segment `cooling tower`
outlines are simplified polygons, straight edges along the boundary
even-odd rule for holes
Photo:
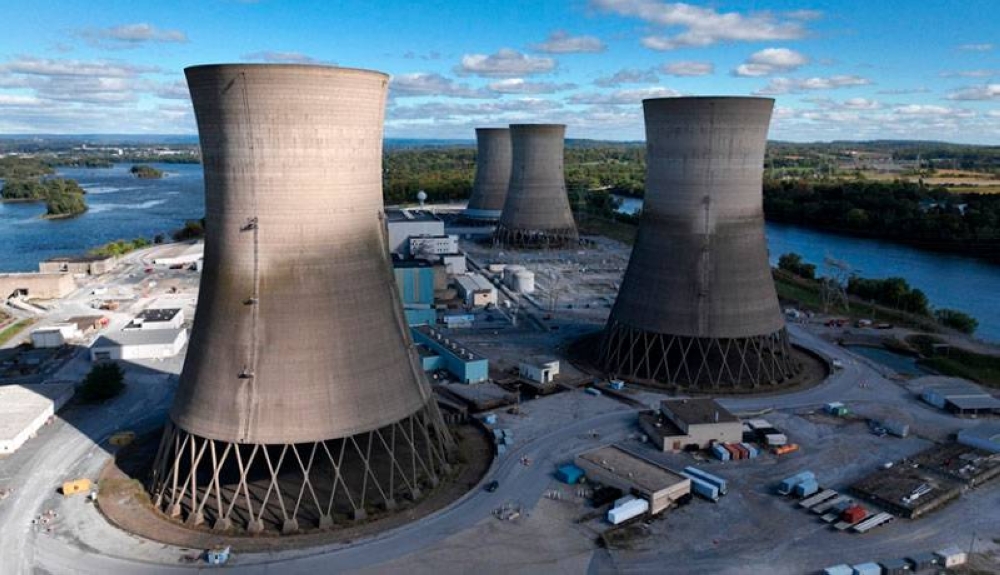
[[[273,528],[288,532],[307,527],[328,527],[345,517],[361,518],[376,505],[391,509],[400,495],[417,498],[423,485],[435,483],[447,467],[446,452],[452,445],[414,351],[395,289],[386,240],[381,187],[382,128],[388,76],[370,71],[301,65],[209,65],[185,69],[198,125],[205,177],[206,229],[205,259],[195,322],[176,397],[154,466],[151,488],[157,507],[190,523],[259,531]]]
[[[496,243],[512,247],[540,247],[557,246],[577,242],[578,234],[567,196],[564,173],[564,125],[524,124],[510,125],[510,133],[512,152],[512,164],[509,188],[495,236]]]
[[[656,98],[644,101],[647,150],[647,173],[645,199],[638,234],[619,294],[608,321],[602,343],[601,360],[607,371],[621,376],[668,382],[684,387],[709,389],[749,388],[781,382],[796,371],[769,266],[762,205],[762,170],[773,99],[732,97]]]
[[[477,154],[476,172],[471,196],[464,215],[469,218],[498,220],[502,212],[511,176],[511,141],[509,128],[476,128]]]

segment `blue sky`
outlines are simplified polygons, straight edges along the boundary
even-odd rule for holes
[[[188,65],[225,62],[313,62],[380,70],[393,75],[386,127],[388,137],[473,138],[473,127],[521,122],[566,122],[568,137],[626,140],[643,138],[641,99],[679,95],[767,95],[777,100],[770,138],[800,141],[844,139],[928,139],[1000,145],[1000,2],[989,0],[915,2],[895,0],[765,0],[676,3],[660,0],[355,1],[231,0],[23,2],[0,0],[4,23],[0,37],[0,133],[195,133],[195,128],[182,71]]]

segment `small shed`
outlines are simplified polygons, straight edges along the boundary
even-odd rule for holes
[[[585,473],[583,469],[573,464],[566,464],[558,468],[556,472],[556,478],[565,483],[572,485],[578,483]]]

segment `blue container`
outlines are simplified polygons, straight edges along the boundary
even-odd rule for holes
[[[712,452],[715,457],[723,461],[729,461],[731,456],[729,452],[721,444],[717,444],[712,447]]]
[[[740,445],[749,451],[749,458],[753,459],[759,455],[759,451],[751,445],[744,442],[740,444]]]
[[[561,481],[568,484],[576,484],[584,475],[584,470],[573,464],[567,464],[558,468],[556,474],[556,478]]]
[[[717,487],[699,478],[688,475],[686,475],[691,481],[691,488],[693,493],[713,502],[717,502],[719,498],[719,491]]]
[[[728,493],[728,484],[726,480],[722,478],[701,470],[694,467],[689,466],[684,468],[683,474],[689,477],[697,478],[707,482],[717,487],[721,496]]]
[[[810,471],[805,471],[781,481],[777,490],[779,494],[786,495],[790,494],[796,485],[803,482],[803,481],[814,480],[815,478],[814,474]]]
[[[808,497],[818,492],[819,486],[815,479],[809,479],[811,480],[806,480],[795,485],[794,489],[794,493],[796,496],[801,498]]]

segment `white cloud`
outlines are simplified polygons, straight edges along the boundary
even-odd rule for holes
[[[475,75],[483,77],[518,77],[549,72],[555,68],[556,62],[552,58],[528,56],[510,48],[502,48],[495,54],[490,55],[478,54],[467,54],[462,57],[460,65],[455,70],[461,75]]]
[[[809,62],[808,58],[802,54],[793,50],[785,48],[766,48],[751,55],[744,64],[739,65],[732,73],[737,76],[748,77],[757,77],[770,75],[775,73],[792,71]]]
[[[189,100],[190,96],[186,82],[179,80],[168,84],[158,84],[154,89],[154,93],[157,97],[166,99]]]
[[[142,73],[160,71],[157,67],[136,65],[114,60],[97,60],[87,61],[67,59],[58,59],[40,58],[32,56],[19,56],[3,64],[0,64],[0,72],[19,74],[43,76],[89,76],[112,77],[133,77]]]
[[[1000,100],[1000,83],[992,83],[983,85],[967,87],[948,94],[946,99],[953,100]]]
[[[436,73],[412,73],[393,76],[390,85],[390,92],[393,97],[444,96],[460,98],[487,98],[491,96],[484,90],[471,88],[466,84],[458,84],[453,80]]]
[[[242,55],[241,59],[251,61],[259,61],[269,63],[313,64],[327,63],[323,61],[299,52],[289,51],[260,51]]]
[[[547,94],[572,89],[577,85],[570,83],[532,82],[526,81],[521,78],[509,78],[490,83],[487,88],[492,91],[503,94]]]
[[[955,77],[978,78],[986,78],[1000,75],[1000,70],[992,69],[976,69],[972,70],[948,71],[939,73],[941,77]]]
[[[710,75],[714,72],[714,64],[710,62],[690,61],[679,61],[663,64],[660,68],[661,72],[668,75],[684,77],[690,77]]]
[[[188,37],[183,31],[177,30],[161,29],[147,23],[135,23],[97,29],[91,28],[80,31],[76,34],[83,38],[90,44],[94,46],[109,48],[134,48],[145,43],[188,43]]]
[[[594,81],[595,85],[603,87],[616,87],[623,84],[634,83],[653,83],[658,81],[657,75],[651,70],[643,70],[626,68],[618,71],[612,75],[599,78]]]
[[[768,12],[758,12],[745,15],[737,12],[720,13],[714,9],[677,2],[664,2],[660,0],[590,0],[590,5],[597,10],[623,16],[637,18],[653,26],[665,28],[680,28],[681,32],[671,35],[653,35],[642,38],[641,42],[645,47],[655,50],[669,50],[686,47],[705,47],[721,42],[750,42],[797,39],[805,37],[808,33],[802,23],[803,16],[813,17],[818,14],[812,11],[808,13],[801,12],[784,20]]]
[[[834,89],[867,85],[872,84],[870,79],[852,75],[837,75],[829,77],[817,77],[802,79],[795,79],[783,77],[774,78],[763,88],[754,93],[760,95],[776,95],[809,91]]]
[[[990,43],[970,43],[966,44],[958,45],[957,49],[964,51],[972,51],[983,52],[990,51],[994,49],[994,44]]]
[[[571,53],[596,53],[603,52],[606,48],[605,44],[597,37],[589,36],[572,36],[562,30],[558,30],[551,33],[545,42],[531,45],[531,49],[540,52],[556,54]]]
[[[30,56],[19,56],[0,65],[0,78],[4,78],[2,85],[30,90],[36,98],[44,101],[83,104],[117,105],[136,101],[148,87],[148,81],[142,78],[143,74],[158,71],[156,67],[140,66],[114,60],[94,60],[90,61],[41,58]]]
[[[882,95],[907,95],[929,93],[931,89],[924,87],[916,87],[912,88],[885,89],[877,91],[876,93]]]
[[[569,102],[573,104],[608,105],[632,105],[640,103],[643,99],[681,96],[681,92],[665,87],[650,87],[638,89],[622,90],[609,93],[594,93],[576,94],[569,97]]]
[[[43,104],[43,101],[34,96],[30,96],[15,94],[0,94],[0,106],[38,106]]]

